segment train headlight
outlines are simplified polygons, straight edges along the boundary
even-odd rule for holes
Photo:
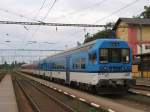
[[[103,70],[107,70],[107,67],[105,66],[104,65]]]
[[[103,66],[105,67],[102,67],[103,72],[104,71],[108,71],[108,67],[107,66]]]

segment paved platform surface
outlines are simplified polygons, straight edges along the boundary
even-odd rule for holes
[[[136,80],[136,84],[139,85],[145,85],[150,86],[150,78],[137,78]]]
[[[130,92],[143,95],[150,97],[150,91],[139,90],[135,89],[129,89]]]
[[[4,78],[0,83],[0,112],[18,112],[17,104],[16,102],[15,95],[12,83],[11,77],[8,73],[7,76],[6,74]]]

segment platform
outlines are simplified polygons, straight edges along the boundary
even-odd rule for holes
[[[136,84],[139,85],[145,85],[150,86],[150,78],[137,78],[136,80]]]
[[[15,95],[12,83],[11,77],[8,73],[0,83],[0,112],[18,112],[17,104],[16,102]]]

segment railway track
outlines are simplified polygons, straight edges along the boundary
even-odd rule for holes
[[[118,95],[117,96],[98,96],[98,95],[93,95],[91,94],[91,95],[89,94],[87,96],[90,96],[90,97],[86,97],[86,100],[90,100],[90,97],[93,99],[95,98],[97,98],[95,99],[96,102],[102,102],[100,100],[102,100],[103,101],[103,104],[100,103],[100,105],[103,105],[104,104],[104,107],[105,107],[105,104],[106,102],[105,101],[109,100],[111,102],[111,105],[115,105],[115,106],[119,104],[121,104],[121,105],[119,105],[120,106],[119,108],[121,108],[121,105],[123,105],[126,106],[126,109],[128,110],[127,108],[129,108],[129,110],[132,110],[132,109],[130,109],[130,108],[135,108],[136,110],[134,110],[138,112],[138,108],[139,110],[143,110],[143,112],[146,111],[146,112],[150,112],[149,110],[150,110],[150,107],[149,107],[150,106],[150,98],[146,97],[146,96],[138,95],[138,94],[128,93],[129,94],[123,95],[123,96],[118,96]],[[79,92],[79,94],[78,94],[78,92],[73,92],[74,90],[73,91],[71,90],[70,92],[72,91],[73,93],[72,94],[74,93],[74,94],[79,95],[80,97],[84,98],[84,96],[86,96],[86,95],[82,95],[82,91]],[[118,108],[117,108],[118,106],[117,107],[111,107],[114,108],[115,110],[118,110]],[[58,84],[56,84],[57,85],[56,87],[59,90],[59,85]],[[114,103],[118,103],[118,104],[112,104],[114,102]],[[52,85],[56,85],[51,83]],[[44,83],[44,80],[43,80],[43,83]],[[69,91],[69,88],[67,89]],[[101,99],[98,101],[98,99]],[[33,80],[35,79],[33,78]],[[40,78],[39,80],[41,80]],[[61,87],[61,89],[63,88]],[[138,104],[139,106],[137,106]],[[31,77],[31,76],[28,76]],[[83,93],[85,94],[84,92]],[[46,83],[46,81],[45,82]],[[107,102],[107,103],[109,103]],[[32,78],[31,79],[32,79]],[[41,81],[40,81],[41,82]],[[47,83],[48,83],[48,82]],[[54,86],[55,87],[55,86]],[[58,87],[57,86],[58,86]],[[75,91],[76,91],[76,90]],[[77,93],[77,94],[76,94]],[[92,98],[93,97],[93,98]],[[97,100],[96,99],[97,99]],[[103,101],[104,100],[104,101]],[[104,103],[105,102],[105,103]],[[108,104],[109,105],[109,104]],[[124,107],[123,107],[124,108]],[[120,109],[119,109],[120,110]],[[121,111],[122,112],[122,111]],[[140,111],[139,112],[140,112]]]
[[[90,112],[107,112],[104,110],[102,110],[94,108],[88,105],[83,103],[84,102],[75,101],[74,99],[67,97],[66,96],[55,91],[51,89],[41,85],[32,81],[19,76],[19,78],[16,78],[15,81],[17,84],[21,89],[29,101],[32,106],[31,105],[33,111],[36,112],[50,112],[48,111],[57,112]]]
[[[32,106],[34,110],[34,111],[39,112],[49,112],[51,110],[53,112],[75,112],[74,110],[68,107],[61,102],[55,99],[51,96],[38,87],[36,87],[33,85],[24,80],[22,80],[16,79],[17,84],[18,84],[25,94],[26,97],[27,95],[27,97],[32,105]]]
[[[38,108],[34,102],[32,98],[33,97],[31,97],[27,94],[26,93],[24,89],[18,80],[13,77],[12,80],[13,78],[13,83],[15,91],[16,98],[18,106],[19,112],[38,112],[39,109]]]

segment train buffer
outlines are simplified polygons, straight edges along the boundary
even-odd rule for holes
[[[9,74],[7,74],[0,83],[0,111],[5,112],[18,112],[18,110],[16,100],[14,91],[12,82],[11,77]]]

